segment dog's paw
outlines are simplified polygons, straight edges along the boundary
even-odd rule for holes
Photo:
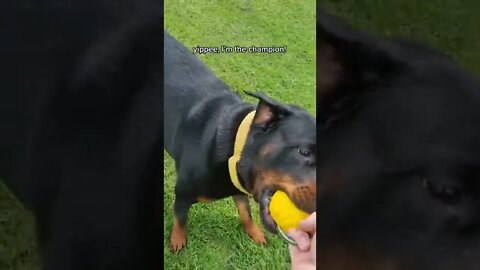
[[[256,224],[252,224],[246,231],[250,238],[256,243],[262,245],[266,245],[267,243],[264,233]]]
[[[186,243],[186,236],[185,231],[181,230],[174,230],[176,229],[172,230],[171,239],[170,237],[171,242],[170,245],[172,252],[176,253],[180,251],[185,247]]]
[[[179,252],[185,247],[186,243],[186,239],[182,239],[184,240],[174,241],[172,239],[171,244],[171,248],[172,252],[176,253]]]

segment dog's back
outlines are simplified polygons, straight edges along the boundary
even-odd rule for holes
[[[241,101],[234,94],[230,92],[229,87],[212,72],[207,65],[182,44],[165,31],[164,38],[164,113],[164,145],[168,152],[173,153],[173,149],[174,137],[182,122],[190,113],[194,107],[207,106],[211,99],[222,98],[230,99]]]

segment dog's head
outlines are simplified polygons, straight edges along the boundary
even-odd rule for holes
[[[256,111],[238,167],[238,171],[245,187],[260,205],[262,221],[266,228],[273,232],[275,231],[275,224],[270,215],[268,208],[271,197],[275,191],[280,190],[286,192],[294,203],[301,209],[310,213],[315,211],[316,203],[316,122],[314,117],[305,110],[297,106],[282,104],[261,93],[246,93],[259,99]]]
[[[317,102],[318,109],[317,144],[318,188],[317,231],[319,256],[316,263],[324,269],[480,269],[480,83],[476,78],[453,63],[448,57],[423,46],[404,41],[377,38],[355,30],[341,22],[335,17],[317,9]]]

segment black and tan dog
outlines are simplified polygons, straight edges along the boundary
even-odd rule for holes
[[[186,226],[188,210],[193,203],[213,200],[232,196],[238,209],[243,226],[250,237],[257,243],[265,243],[264,234],[252,220],[248,198],[243,192],[252,194],[254,199],[260,203],[262,221],[268,230],[275,231],[275,225],[268,212],[268,204],[273,192],[280,189],[288,193],[294,202],[305,211],[310,212],[315,211],[316,177],[315,131],[316,127],[315,118],[303,109],[295,106],[281,104],[262,94],[249,94],[259,99],[257,108],[244,102],[235,94],[230,91],[228,86],[214,75],[206,65],[175,39],[166,33],[164,37],[165,77],[165,86],[164,145],[168,152],[175,160],[177,172],[176,197],[174,207],[174,224],[171,236],[171,245],[174,252],[182,249],[186,242]],[[238,177],[238,182],[232,182],[229,170],[229,160],[234,154],[234,147],[245,128],[250,129],[240,158],[230,164],[234,179]]]
[[[126,1],[90,0],[59,1],[55,0],[26,0],[22,1],[1,1],[0,6],[0,26],[2,37],[0,50],[0,177],[35,217],[42,269],[51,270],[162,269],[162,260],[158,255],[163,249],[161,229],[163,225],[162,214],[162,142],[163,131],[162,68],[163,18],[161,1],[138,0]]]
[[[351,269],[391,270],[395,269],[462,270],[480,269],[480,83],[478,78],[462,69],[446,56],[421,45],[405,41],[376,38],[347,26],[337,18],[317,10],[317,56],[318,114],[317,141],[318,191],[317,264],[319,268],[328,270]]]

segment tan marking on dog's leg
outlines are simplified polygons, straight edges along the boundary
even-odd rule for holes
[[[246,195],[237,195],[232,197],[236,205],[240,218],[242,224],[246,232],[249,236],[255,243],[265,245],[266,241],[263,231],[259,227],[253,220],[251,214],[248,198]]]
[[[197,198],[197,202],[202,203],[207,203],[212,202],[215,200],[210,198],[200,196],[200,197]]]
[[[183,249],[186,244],[186,225],[182,226],[181,225],[177,217],[175,215],[174,218],[174,222],[171,234],[171,248],[173,252],[178,252]]]

